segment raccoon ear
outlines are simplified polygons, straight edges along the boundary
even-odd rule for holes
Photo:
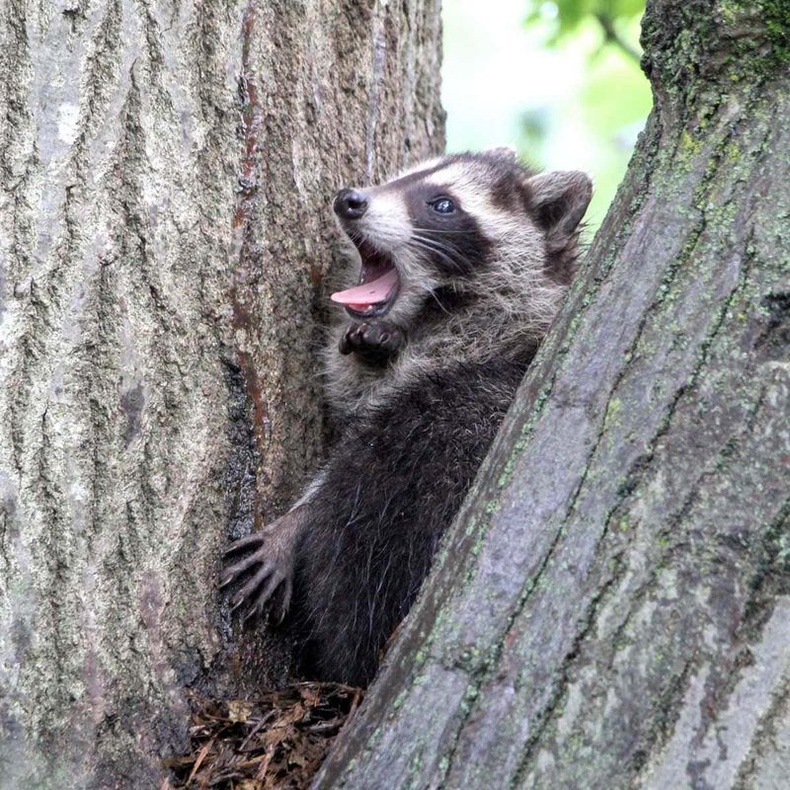
[[[588,206],[592,196],[592,183],[588,175],[580,171],[556,171],[532,176],[525,181],[529,196],[530,213],[549,236],[567,237],[574,233]]]

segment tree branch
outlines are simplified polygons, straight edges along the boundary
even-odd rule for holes
[[[617,47],[629,58],[639,65],[641,60],[641,55],[624,40],[618,33],[614,26],[613,19],[606,14],[600,12],[594,15],[596,19],[601,26],[605,37],[605,43],[613,44]]]

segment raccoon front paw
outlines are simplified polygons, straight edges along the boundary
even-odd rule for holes
[[[377,362],[392,356],[401,348],[405,340],[405,335],[399,328],[383,320],[351,324],[341,339],[339,349],[342,354],[355,353],[367,361]]]
[[[287,615],[292,593],[296,543],[299,532],[299,522],[292,511],[257,533],[236,541],[225,553],[226,561],[241,555],[239,560],[225,568],[220,580],[220,590],[238,583],[242,585],[232,598],[232,611],[242,610],[244,622],[262,614],[267,603],[276,599],[275,614],[278,623]]]

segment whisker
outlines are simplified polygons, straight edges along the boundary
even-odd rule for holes
[[[447,250],[417,243],[415,246],[441,258],[442,260],[451,265],[454,269],[458,269],[461,272],[470,267],[469,262],[463,257],[459,255],[452,250]]]
[[[433,246],[418,239],[412,239],[411,244],[419,249],[421,249],[438,256],[455,268],[462,268],[462,266],[457,259],[450,254],[452,250],[440,247]]]
[[[450,315],[450,312],[441,301],[438,296],[435,290],[431,289],[430,294],[433,299],[439,307],[445,314]]]
[[[441,238],[433,238],[424,236],[419,234],[414,234],[413,239],[435,248],[444,250],[450,252],[457,252],[456,248],[448,244],[443,242]]]
[[[412,230],[419,232],[433,234],[438,236],[453,235],[473,235],[477,232],[472,229],[458,230],[442,229],[413,226]]]
[[[472,262],[465,256],[452,246],[443,243],[438,239],[427,238],[416,233],[411,239],[415,246],[440,255],[443,259],[461,270],[473,268]]]

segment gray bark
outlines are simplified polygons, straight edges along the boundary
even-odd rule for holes
[[[790,771],[790,200],[790,80],[787,3],[652,0],[644,20],[645,63],[657,101],[628,174],[555,327],[527,378],[415,609],[406,620],[364,705],[340,737],[315,784],[320,787],[786,788]]]
[[[214,586],[221,553],[227,542],[280,513],[316,462],[323,434],[314,319],[335,249],[328,200],[339,185],[369,181],[441,148],[443,116],[438,102],[439,0],[357,3],[350,0],[160,2],[113,0],[36,3],[6,0],[0,8],[0,654],[0,785],[15,787],[149,787],[161,782],[160,758],[187,747],[188,688],[210,696],[282,677],[279,655],[233,629]]]

